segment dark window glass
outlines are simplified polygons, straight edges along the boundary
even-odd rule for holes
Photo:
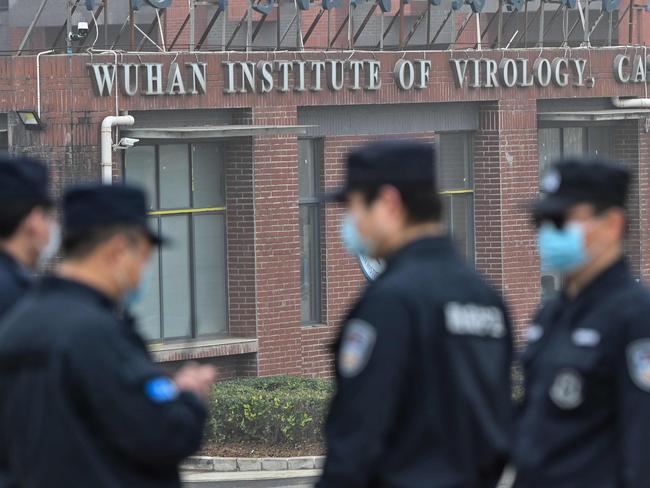
[[[193,190],[193,208],[220,207],[225,206],[225,193],[223,156],[220,146],[216,144],[197,144],[192,147],[193,161],[193,182],[192,186]]]
[[[189,153],[187,144],[179,145],[163,145],[159,146],[159,168],[160,190],[160,208],[165,209],[181,209],[190,207],[190,189],[191,187],[190,176]]]
[[[444,134],[440,134],[438,173],[439,187],[445,190],[472,189],[471,163],[469,155],[470,151],[468,135],[463,133],[454,133]]]
[[[194,216],[193,220],[194,228],[194,264],[195,286],[195,312],[197,333],[199,336],[225,333],[227,329],[227,285],[226,252],[225,218],[223,214],[203,214]]]
[[[136,146],[126,151],[125,162],[126,167],[125,180],[127,183],[139,186],[146,191],[148,200],[149,210],[156,210],[158,198],[157,192],[156,169],[156,161],[155,146]]]
[[[299,141],[299,159],[298,163],[300,202],[301,273],[301,319],[303,324],[315,324],[321,322],[321,267],[320,206],[316,197],[320,191],[320,163],[322,151],[322,146],[318,140],[306,139]]]
[[[474,204],[473,183],[473,164],[471,150],[471,135],[467,133],[442,133],[439,137],[439,162],[437,166],[439,183],[445,209],[444,220],[459,250],[470,263],[474,263],[474,221],[473,208]]]
[[[152,257],[150,272],[146,276],[148,293],[143,301],[134,310],[142,334],[147,340],[160,341],[214,336],[227,333],[228,311],[224,165],[221,149],[217,144],[176,144],[156,146],[139,145],[126,153],[124,168],[126,181],[144,187],[151,197],[150,218],[153,226],[170,239],[170,244]]]

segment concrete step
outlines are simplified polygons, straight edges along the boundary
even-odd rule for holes
[[[183,486],[187,488],[281,488],[285,487],[298,488],[312,488],[320,474],[320,470],[284,470],[284,471],[230,472],[223,473],[213,472],[186,472],[182,474]]]
[[[308,488],[312,488],[320,476],[320,470],[286,470],[284,471],[228,472],[224,473],[212,472],[186,472],[182,474],[184,488]],[[515,475],[512,469],[507,469],[497,488],[511,488]]]

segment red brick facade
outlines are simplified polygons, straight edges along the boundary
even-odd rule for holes
[[[543,57],[571,56],[588,59],[586,75],[596,78],[595,86],[488,88],[456,87],[449,58],[468,56],[463,52],[342,54],[304,53],[221,53],[179,54],[177,63],[201,61],[208,63],[207,93],[194,96],[118,96],[119,109],[137,112],[182,109],[232,110],[233,125],[298,126],[301,109],[313,107],[373,106],[390,110],[389,105],[460,103],[476,103],[478,114],[473,139],[475,260],[477,268],[504,293],[511,307],[519,335],[539,300],[539,266],[534,237],[524,205],[537,195],[539,186],[538,140],[538,106],[541,101],[562,98],[576,100],[617,96],[646,96],[643,84],[619,84],[614,80],[611,63],[620,50],[543,51]],[[334,205],[322,211],[322,325],[302,327],[300,317],[300,250],[298,188],[298,136],[291,134],[272,134],[225,140],[229,311],[230,336],[258,339],[258,352],[214,359],[223,376],[289,374],[326,375],[331,373],[330,345],[335,338],[341,318],[365,282],[356,260],[343,250],[337,234],[342,210]],[[36,106],[36,61],[34,57],[0,58],[0,114],[8,113],[11,150],[49,159],[57,192],[67,184],[99,177],[99,127],[104,117],[115,113],[115,98],[95,96],[86,64],[92,61],[88,55],[43,56],[41,60],[43,131],[25,131],[13,111]],[[338,58],[380,59],[382,88],[376,91],[330,90],[281,93],[255,94],[225,94],[222,61],[256,61],[278,59],[318,59]],[[616,122],[615,153],[638,175],[633,192],[628,250],[637,273],[650,279],[650,142],[644,119]],[[323,136],[324,159],[323,188],[335,187],[342,177],[344,157],[351,148],[378,137],[407,137],[435,141],[435,131],[390,130],[381,135],[361,127],[348,133]],[[427,88],[402,91],[396,84],[392,69],[398,59],[429,59],[433,66]],[[532,63],[541,53],[537,51],[482,52],[483,58],[526,58]],[[177,55],[124,55],[121,61],[170,63]],[[116,181],[121,178],[120,158],[114,155]],[[113,56],[94,56],[93,62],[112,63]]]

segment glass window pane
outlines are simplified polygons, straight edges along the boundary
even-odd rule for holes
[[[562,129],[563,131],[563,157],[572,156],[583,156],[585,151],[584,137],[585,129],[581,127],[567,127]]]
[[[301,260],[301,317],[303,323],[316,323],[320,321],[320,252],[319,231],[320,227],[319,216],[319,208],[317,204],[305,204],[300,206]]]
[[[162,248],[162,283],[163,291],[162,295],[163,307],[164,331],[165,338],[184,337],[189,337],[191,333],[191,310],[190,281],[188,216],[174,216],[170,217],[163,217],[161,221],[161,228],[162,234],[171,240],[170,244]]]
[[[141,187],[146,191],[148,200],[148,206],[149,210],[156,210],[157,202],[156,170],[155,165],[155,146],[141,146],[137,145],[126,152],[125,167],[125,181],[130,184],[136,185]]]
[[[160,266],[158,250],[154,249],[152,253],[151,260],[142,277],[143,281],[143,286],[146,292],[142,300],[138,305],[134,307],[133,312],[138,321],[138,330],[146,340],[155,341],[161,339],[160,293],[159,279],[160,275]],[[157,225],[154,221],[153,226]]]
[[[473,195],[469,194],[465,195],[454,195],[451,199],[452,202],[451,207],[452,237],[456,243],[458,251],[465,257],[468,262],[472,263],[474,259],[473,240]]]
[[[610,128],[606,127],[589,127],[587,136],[589,148],[589,155],[605,158],[611,157],[611,148],[610,144],[611,140],[610,133]]]
[[[538,131],[539,154],[540,176],[543,177],[553,163],[561,157],[560,134],[560,128],[545,128]]]
[[[318,186],[318,173],[316,164],[314,147],[315,141],[307,139],[300,139],[298,143],[299,154],[298,159],[299,166],[298,170],[299,176],[299,194],[300,198],[313,198],[317,196]]]
[[[195,299],[197,330],[198,335],[225,333],[227,329],[227,277],[225,239],[225,219],[223,214],[204,214],[193,217],[194,233],[194,247]]]
[[[220,207],[225,206],[225,200],[223,162],[223,155],[220,147],[216,144],[196,144],[192,146],[193,162],[193,208]]]
[[[471,189],[471,177],[469,157],[469,135],[460,133],[439,134],[439,154],[440,164],[437,165],[438,169],[439,186],[440,190]]]
[[[184,144],[182,145],[163,145],[159,146],[160,184],[160,200],[161,208],[168,209],[188,208],[190,205],[190,170],[189,163],[188,146]]]

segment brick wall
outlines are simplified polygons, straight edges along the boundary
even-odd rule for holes
[[[643,246],[640,240],[641,235],[640,206],[641,199],[638,174],[639,176],[642,165],[640,158],[639,145],[641,137],[639,120],[629,120],[618,124],[615,129],[614,142],[614,152],[617,156],[617,160],[624,164],[630,171],[633,176],[630,186],[628,205],[628,221],[625,251],[635,275],[639,275],[641,268],[641,250]]]
[[[229,331],[235,337],[256,337],[257,331],[255,309],[256,302],[255,271],[255,221],[253,191],[253,159],[251,138],[229,140],[225,145],[226,173],[227,256],[228,262]]]
[[[266,137],[257,137],[254,142],[254,162],[255,249],[257,292],[257,326],[260,349],[258,356],[259,375],[288,374],[300,374],[302,367],[300,336],[300,253],[298,195],[297,137],[293,135],[279,135]],[[297,122],[296,108],[287,106],[253,108],[253,124],[266,125],[291,125]]]
[[[474,139],[475,179],[475,203],[477,267],[496,286],[501,289],[510,306],[514,320],[516,341],[520,345],[523,341],[523,330],[536,309],[540,294],[540,272],[534,233],[526,207],[527,203],[538,197],[539,188],[539,170],[537,140],[536,100],[511,99],[481,105],[479,130]]]
[[[639,274],[646,282],[650,282],[650,138],[646,126],[646,120],[640,120],[637,129],[639,134],[638,149],[638,176],[637,181],[638,185],[639,205],[639,245],[640,263]]]
[[[476,267],[488,280],[491,284],[499,289],[503,286],[501,210],[501,192],[499,137],[499,108],[496,102],[481,104],[479,115],[479,129],[473,137],[474,179],[475,256]]]

